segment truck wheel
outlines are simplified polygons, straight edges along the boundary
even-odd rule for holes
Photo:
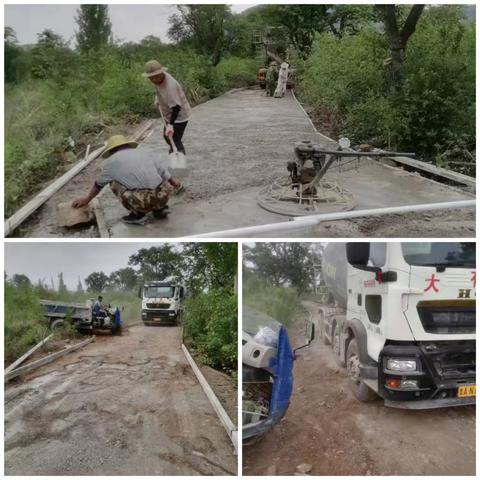
[[[54,330],[59,329],[64,327],[64,323],[65,323],[63,319],[58,319],[54,321],[53,321],[50,326],[51,330]]]
[[[345,367],[345,363],[341,357],[340,332],[341,334],[338,324],[337,325],[336,324],[332,333],[332,342],[331,342],[334,355],[335,362],[341,367]]]
[[[369,402],[374,400],[377,398],[377,394],[361,381],[360,376],[360,362],[358,345],[354,337],[350,342],[347,349],[346,368],[351,381],[352,390],[358,401],[365,402]]]

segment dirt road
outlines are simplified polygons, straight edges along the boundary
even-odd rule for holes
[[[315,131],[309,119],[291,94],[281,99],[267,98],[260,89],[238,89],[195,107],[184,137],[189,164],[189,174],[184,180],[186,187],[184,194],[170,199],[171,215],[165,220],[150,219],[146,226],[125,225],[120,219],[126,212],[108,188],[102,194],[100,200],[110,237],[180,237],[238,227],[285,221],[290,217],[268,212],[257,205],[257,196],[260,190],[282,175],[287,175],[286,163],[294,158],[293,148],[296,141],[311,140],[327,147],[336,148],[336,143]],[[356,169],[346,172],[330,171],[326,177],[351,191],[356,199],[357,209],[471,199],[472,195],[421,176],[365,159]],[[407,237],[474,237],[475,220],[474,209],[459,211],[409,215],[331,222],[312,231],[296,231],[291,236],[346,237],[367,236],[382,237],[394,236]],[[57,193],[20,232],[24,236],[38,237],[53,236],[97,236],[96,228],[71,230],[57,227],[55,210],[57,203],[74,198],[89,188],[100,171],[101,160],[98,160]],[[161,135],[161,124],[157,120],[154,133],[139,148],[147,155],[162,155],[167,163],[167,147]]]
[[[85,348],[37,371],[29,377],[8,386],[5,392],[5,474],[12,475],[231,475],[237,472],[236,461],[230,441],[182,353],[180,329],[176,327],[152,327],[136,326],[120,337],[97,337],[96,341]]]
[[[318,337],[297,359],[294,372],[294,391],[290,407],[284,419],[253,446],[243,448],[244,475],[293,475],[298,465],[305,463],[313,466],[310,475],[475,475],[475,407],[463,407],[426,411],[408,411],[385,408],[381,400],[370,403],[359,403],[350,391],[345,370],[336,366],[330,347],[324,345]],[[304,325],[300,318],[290,330],[294,345],[302,344]],[[318,305],[312,302],[305,302],[305,307],[314,314],[318,309]]]

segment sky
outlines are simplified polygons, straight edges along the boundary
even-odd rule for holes
[[[26,274],[34,284],[41,278],[50,286],[52,276],[57,287],[58,274],[62,272],[68,288],[72,290],[76,289],[79,276],[84,285],[84,278],[94,271],[102,271],[107,274],[127,266],[130,255],[135,253],[141,248],[162,245],[158,242],[146,243],[65,242],[19,242],[5,244],[5,256],[4,267],[9,279],[15,274]]]
[[[37,42],[37,34],[46,29],[50,29],[59,34],[67,41],[71,40],[71,46],[75,44],[75,32],[76,28],[75,17],[79,4],[59,5],[31,5],[6,5],[4,9],[5,25],[11,27],[15,30],[19,44],[32,44]],[[168,17],[177,10],[175,5],[135,5],[113,4],[108,6],[114,38],[121,41],[131,41],[136,42],[149,35],[160,37],[162,41],[167,42]],[[238,13],[252,6],[244,4],[236,4],[231,6],[233,12]]]

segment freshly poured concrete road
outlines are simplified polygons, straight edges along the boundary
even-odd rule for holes
[[[36,371],[24,380],[7,385],[5,392],[5,474],[10,475],[232,475],[237,473],[236,459],[229,439],[185,358],[181,349],[181,335],[179,327],[153,327],[135,326],[120,337],[99,337],[85,348]]]
[[[288,217],[267,212],[257,205],[256,196],[260,189],[286,173],[286,163],[294,158],[293,148],[296,141],[311,140],[328,147],[336,147],[336,143],[314,131],[309,120],[290,93],[283,99],[267,98],[260,89],[234,91],[196,107],[184,137],[189,163],[189,176],[185,179],[186,191],[182,196],[172,198],[170,202],[172,213],[166,220],[151,220],[144,226],[130,226],[123,223],[120,218],[127,213],[108,189],[102,194],[101,201],[110,235],[114,237],[179,237],[238,227],[285,221]],[[355,194],[358,209],[470,199],[471,195],[397,168],[390,167],[365,159],[359,169],[339,174],[333,170],[328,176]],[[469,212],[455,212],[452,219],[447,212],[436,213],[434,223],[420,214],[394,218],[394,232],[388,224],[392,219],[376,220],[369,232],[369,220],[335,222],[309,232],[296,232],[294,236],[356,236],[360,235],[385,236],[397,236],[472,236],[460,229],[474,230],[474,210]],[[156,132],[140,147],[154,155],[167,155],[167,147],[161,135],[161,125],[157,124]],[[379,227],[385,221],[384,229]]]

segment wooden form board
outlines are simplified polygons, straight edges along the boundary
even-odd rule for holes
[[[183,343],[182,345],[182,349],[200,384],[226,431],[231,440],[235,450],[236,455],[238,451],[238,429],[233,423],[218,399],[202,373],[187,349]]]
[[[4,373],[6,374],[13,370],[17,367],[22,363],[30,356],[41,347],[47,343],[49,339],[54,335],[50,333],[50,335],[42,340],[36,345],[19,358],[6,368]]]
[[[68,347],[63,350],[59,351],[33,362],[15,369],[5,374],[4,379],[5,383],[14,378],[18,376],[29,372],[33,370],[49,363],[65,355],[81,348],[94,340],[96,336],[92,336],[86,340],[79,343],[75,345]]]

